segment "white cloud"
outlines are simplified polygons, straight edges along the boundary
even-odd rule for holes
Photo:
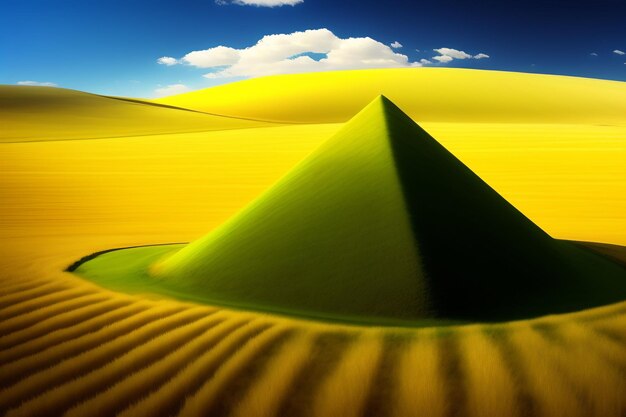
[[[431,59],[433,59],[441,63],[447,63],[452,61],[453,59],[452,57],[445,55],[439,55],[441,56],[436,56]]]
[[[232,65],[236,63],[239,59],[239,51],[232,48],[221,46],[201,51],[193,51],[185,55],[182,59],[183,62],[199,68],[207,68]]]
[[[454,59],[466,59],[471,58],[471,55],[463,51],[458,50],[450,48],[439,48],[433,50],[438,53],[442,56],[447,56]]]
[[[431,58],[441,63],[448,63],[456,59],[462,60],[465,59],[481,59],[490,58],[490,56],[484,53],[479,53],[473,56],[469,54],[464,51],[458,50],[451,48],[442,48],[432,49],[440,55],[438,55]]]
[[[403,47],[403,46],[400,42],[396,41],[395,41],[389,45],[394,49],[398,49]]]
[[[232,1],[224,0],[215,0],[218,5],[234,4],[241,5],[248,5],[260,7],[276,7],[288,5],[293,6],[304,2],[304,0],[230,0]]]
[[[184,93],[190,90],[186,85],[182,84],[173,84],[165,87],[157,88],[154,92],[157,97],[162,97],[167,96]]]
[[[280,74],[350,69],[422,66],[420,62],[410,62],[407,56],[393,51],[390,47],[369,37],[353,38],[340,38],[327,29],[319,29],[287,34],[266,35],[254,45],[243,49],[236,49],[224,46],[220,46],[201,51],[193,51],[183,57],[181,61],[199,68],[214,68],[213,72],[205,74],[205,78],[251,77]],[[317,55],[322,57],[315,60],[311,55]]]
[[[179,62],[176,58],[164,56],[157,59],[157,63],[160,64],[168,66],[171,66],[179,63]]]
[[[19,81],[15,84],[25,86],[37,86],[52,87],[56,87],[57,85],[56,83],[48,82],[41,82],[28,80],[26,81]]]
[[[618,55],[626,55],[626,52],[616,49],[612,51],[614,52],[613,53],[617,54]]]
[[[432,61],[431,61],[427,59],[420,59],[421,60],[419,62],[423,65],[432,64]]]
[[[598,56],[598,54],[594,52],[590,53],[591,56]]]

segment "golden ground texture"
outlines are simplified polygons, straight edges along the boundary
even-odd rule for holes
[[[310,124],[281,125],[244,121],[228,125],[226,131],[215,128],[215,119],[194,122],[201,131],[159,134],[147,115],[149,134],[106,138],[99,132],[69,130],[67,141],[45,134],[46,123],[63,124],[62,111],[58,120],[33,122],[33,142],[0,144],[0,414],[8,415],[241,416],[622,416],[626,410],[626,304],[508,324],[419,329],[361,327],[319,323],[140,296],[112,293],[62,271],[74,261],[96,251],[125,246],[188,241],[205,234],[258,195],[340,127],[343,116]],[[626,245],[626,113],[616,116],[626,103],[626,86],[622,83],[549,77],[587,93],[586,106],[610,90],[615,101],[596,111],[598,119],[557,117],[551,124],[545,107],[540,120],[487,120],[454,122],[454,113],[445,120],[415,120],[519,209],[555,237]],[[248,112],[255,100],[263,101],[263,89],[254,90],[254,81],[248,81],[240,115],[230,103],[229,116],[262,117]],[[517,87],[532,76],[496,73]],[[452,89],[459,86],[453,70],[442,70]],[[323,86],[333,80],[319,74],[316,82]],[[424,100],[413,85],[406,94]],[[2,142],[17,142],[2,129]],[[3,124],[13,116],[0,111]],[[555,100],[547,82],[550,107]],[[160,113],[181,110],[158,108]],[[333,104],[322,103],[329,113]],[[469,105],[461,101],[450,108]]]

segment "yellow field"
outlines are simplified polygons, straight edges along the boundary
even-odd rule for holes
[[[500,325],[421,329],[356,327],[312,322],[185,303],[177,301],[112,293],[62,271],[74,261],[95,251],[124,246],[188,241],[203,235],[258,195],[339,128],[339,124],[260,126],[225,130],[202,118],[203,131],[176,133],[154,123],[145,136],[117,137],[118,133],[75,128],[68,139],[102,137],[96,140],[65,140],[0,144],[0,414],[12,416],[73,415],[168,416],[172,415],[293,416],[622,416],[626,411],[626,303],[576,313]],[[450,120],[432,120],[420,124],[523,212],[555,237],[626,245],[626,111],[614,116],[626,100],[623,83],[607,90],[623,99],[605,112],[615,120],[563,120],[454,122]],[[34,125],[22,137],[53,138],[41,133],[42,125]],[[604,101],[606,92],[592,81],[589,95]],[[243,110],[228,115],[251,117]],[[160,107],[163,112],[184,112]]]

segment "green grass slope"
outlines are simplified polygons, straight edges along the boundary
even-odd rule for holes
[[[2,125],[0,132],[0,142],[16,142],[50,140],[82,139],[215,130],[265,126],[269,123],[212,115],[136,100],[107,97],[59,88],[20,86],[0,86],[0,118]]]
[[[223,226],[154,265],[153,279],[179,291],[228,304],[314,316],[367,320],[413,320],[436,319],[466,321],[507,320],[575,310],[626,299],[626,269],[592,253],[550,238],[480,179],[394,105],[383,97],[374,101],[276,185]]]
[[[192,244],[161,264],[156,278],[221,301],[236,301],[252,307],[269,307],[290,312],[312,312],[332,316],[366,316],[370,314],[398,318],[426,317],[428,307],[422,279],[415,279],[421,269],[414,245],[401,187],[397,177],[380,100],[364,110],[350,123],[264,195],[237,216],[206,237]]]

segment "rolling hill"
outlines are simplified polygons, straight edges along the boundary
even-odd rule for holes
[[[0,118],[3,124],[0,136],[0,142],[12,142],[100,138],[219,130],[266,126],[270,123],[207,114],[138,100],[102,96],[71,90],[47,87],[13,86],[0,86]]]
[[[359,113],[337,133],[243,211],[205,237],[182,248],[171,247],[142,248],[105,254],[78,267],[76,273],[106,285],[141,288],[172,294],[207,302],[308,316],[363,322],[392,322],[430,320],[467,321],[492,321],[518,319],[603,305],[626,298],[626,270],[597,255],[551,238],[513,207],[387,99],[381,96]],[[151,267],[152,277],[145,276],[145,267],[164,253],[166,258]]]
[[[410,116],[419,122],[492,123],[526,123],[624,125],[626,110],[626,83],[620,82],[538,74],[441,68],[413,68],[343,71],[273,76],[242,81],[156,100],[158,103],[216,113],[269,120],[306,123],[345,122],[377,96],[383,94],[397,104]]]

